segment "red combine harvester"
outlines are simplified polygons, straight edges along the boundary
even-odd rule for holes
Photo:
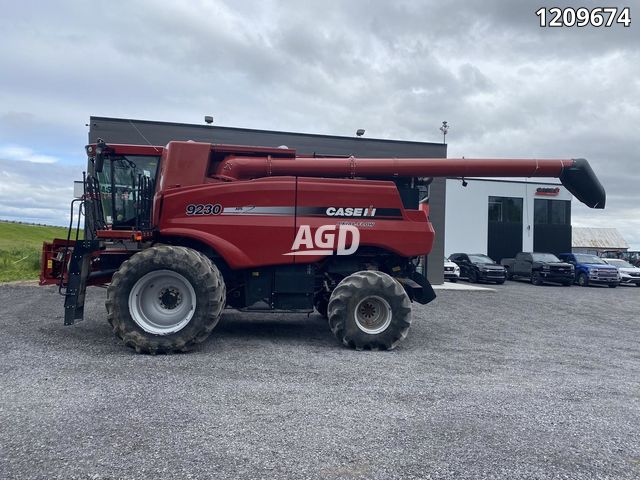
[[[58,239],[43,245],[41,284],[57,284],[65,299],[65,326],[82,319],[87,285],[107,285],[106,314],[115,334],[136,351],[153,354],[187,350],[207,338],[219,320],[224,306],[245,311],[318,312],[327,317],[331,330],[340,342],[355,349],[391,349],[406,337],[410,325],[411,301],[426,304],[436,297],[429,283],[417,269],[418,259],[430,252],[435,233],[420,203],[419,187],[434,177],[557,177],[582,202],[593,208],[605,208],[605,192],[586,160],[438,159],[378,159],[299,156],[291,149],[221,145],[173,141],[165,147],[106,144],[102,141],[87,146],[88,168],[84,180],[84,195],[74,201],[79,207],[75,239]],[[84,215],[85,239],[79,239],[80,215]]]

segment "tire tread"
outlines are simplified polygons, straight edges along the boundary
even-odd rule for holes
[[[223,278],[214,263],[201,253],[188,247],[161,245],[152,247],[137,253],[123,263],[113,276],[111,283],[108,287],[105,305],[107,310],[107,319],[115,335],[138,353],[153,354],[151,355],[178,352],[186,352],[205,340],[219,322],[221,313],[224,308],[226,299],[226,290]],[[198,319],[198,329],[194,332],[187,328],[170,335],[157,335],[149,334],[133,324],[133,320],[124,317],[129,315],[127,306],[126,312],[121,311],[125,295],[128,299],[128,292],[123,292],[123,285],[132,283],[140,276],[139,271],[151,265],[158,268],[170,268],[176,264],[185,265],[194,272],[195,276],[208,293],[207,305],[199,307],[205,309],[202,319]]]
[[[333,334],[343,345],[358,350],[390,350],[394,348],[406,338],[411,324],[411,306],[409,298],[402,286],[390,276],[382,272],[368,270],[355,273],[343,279],[333,291],[328,307],[328,323]],[[376,294],[385,294],[391,302],[396,303],[397,307],[392,312],[393,317],[392,322],[388,329],[380,334],[364,336],[365,334],[352,335],[348,333],[347,324],[350,320],[349,301],[357,292],[364,289],[369,290],[377,290]]]

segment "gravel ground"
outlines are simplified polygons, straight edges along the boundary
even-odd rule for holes
[[[438,291],[438,298],[429,306],[414,305],[414,321],[408,340],[392,352],[356,352],[338,346],[323,319],[316,315],[248,315],[228,311],[210,339],[192,353],[157,357],[136,355],[112,336],[105,319],[103,289],[90,289],[85,323],[63,328],[62,301],[54,288],[7,284],[0,286],[0,329],[3,345],[0,355],[0,478],[357,478],[368,479],[421,478],[586,478],[637,479],[640,475],[640,288],[534,287],[526,283],[509,282],[493,291]]]

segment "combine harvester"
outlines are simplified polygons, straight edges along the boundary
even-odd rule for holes
[[[430,253],[435,233],[419,200],[419,187],[434,177],[556,177],[581,201],[592,208],[605,208],[605,192],[586,160],[335,158],[299,156],[291,149],[237,146],[174,141],[163,147],[131,145],[108,145],[101,141],[86,147],[88,166],[84,181],[84,194],[71,205],[80,204],[75,239],[58,239],[43,245],[41,284],[58,284],[65,299],[65,326],[82,319],[87,285],[107,285],[106,316],[116,335],[138,352],[155,354],[187,350],[206,339],[217,324],[224,306],[244,311],[318,312],[327,317],[331,331],[343,345],[358,349],[391,349],[405,338],[410,327],[411,301],[426,304],[436,297],[429,283],[417,270],[418,258]],[[85,215],[85,240],[79,240],[80,215]]]

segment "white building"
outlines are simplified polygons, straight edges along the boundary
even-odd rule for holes
[[[533,182],[525,180],[468,179],[446,179],[445,241],[445,255],[458,252],[487,254],[499,263],[501,258],[511,257],[520,251],[536,251],[558,253],[571,252],[571,202],[572,196],[560,183]]]

